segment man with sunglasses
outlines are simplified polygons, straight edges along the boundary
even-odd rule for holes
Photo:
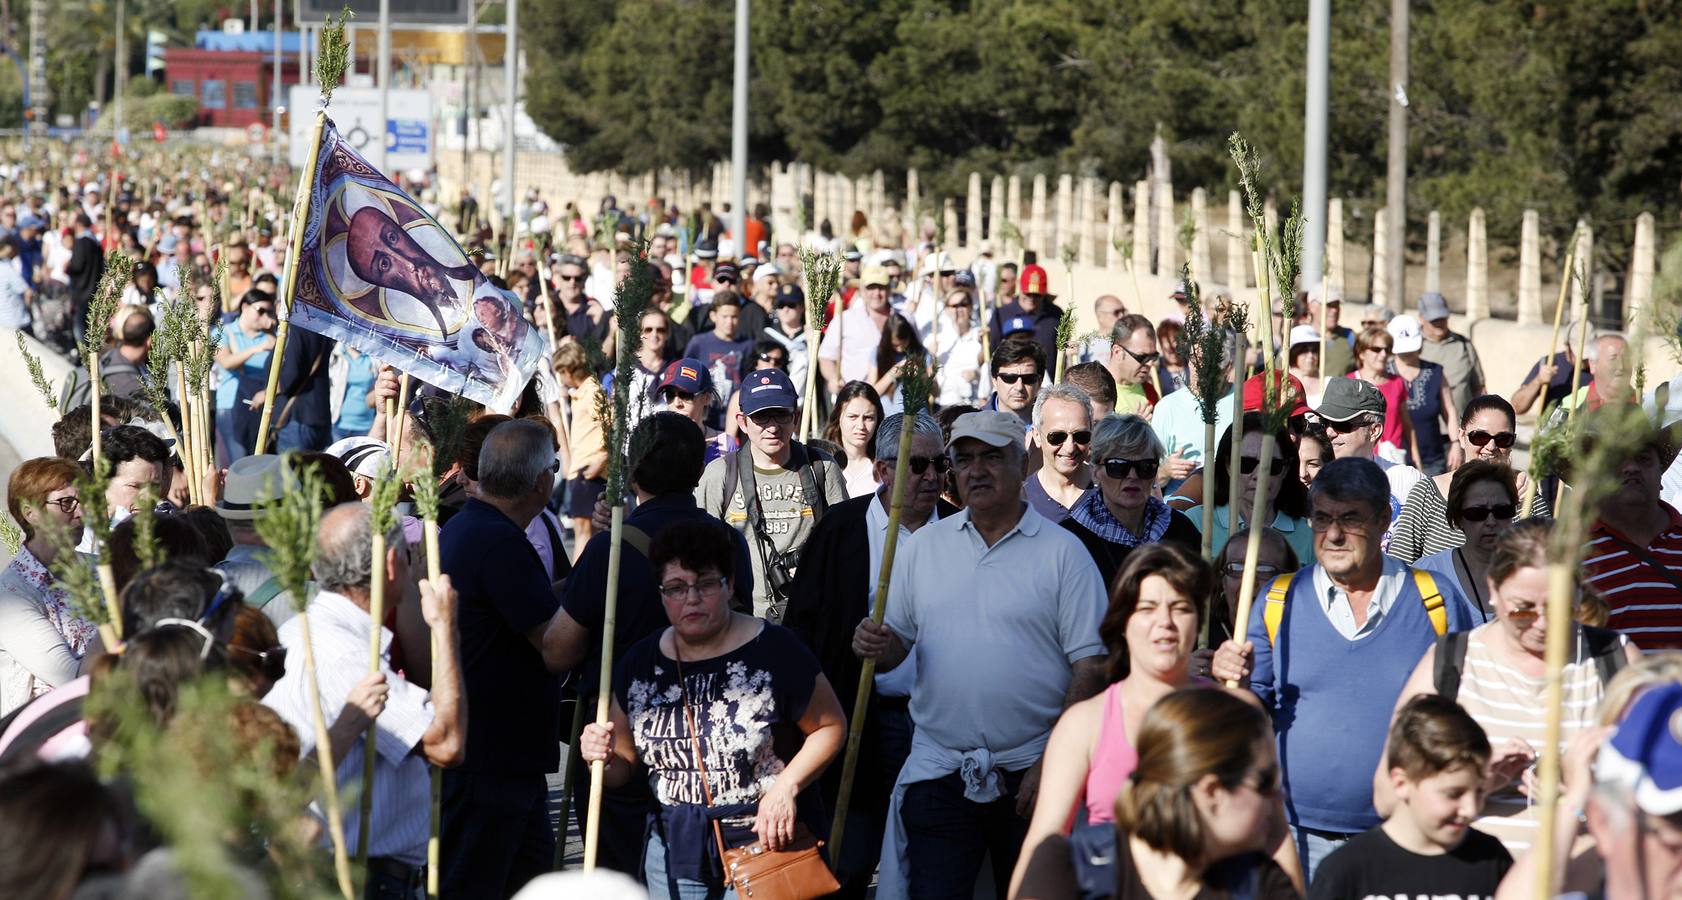
[[[554,295],[559,304],[556,314],[562,319],[566,333],[582,343],[600,345],[608,334],[610,318],[602,304],[585,294],[585,284],[588,277],[587,262],[582,258],[571,254],[562,256],[555,270],[556,283]]]
[[[1227,640],[1216,652],[1211,671],[1216,678],[1249,685],[1272,716],[1290,800],[1285,806],[1303,867],[1310,880],[1321,860],[1355,836],[1381,823],[1372,801],[1372,776],[1382,751],[1394,702],[1417,662],[1442,634],[1470,629],[1481,619],[1452,580],[1434,578],[1382,553],[1380,537],[1391,521],[1389,482],[1372,459],[1335,458],[1320,472],[1309,491],[1315,562],[1299,572],[1280,576],[1259,587],[1242,640]]]
[[[1023,338],[1002,341],[995,344],[989,366],[993,383],[993,395],[984,409],[1010,412],[1018,418],[1025,433],[1032,425],[1032,412],[1046,372],[1046,357],[1038,342]]]
[[[1161,359],[1158,349],[1155,330],[1149,319],[1139,314],[1126,314],[1118,320],[1111,333],[1112,346],[1108,366],[1117,383],[1117,400],[1115,413],[1132,414],[1148,418],[1159,397],[1150,375]]]
[[[994,311],[990,324],[992,341],[995,346],[1004,341],[1003,325],[1013,319],[1021,316],[1031,323],[1033,339],[1041,349],[1049,366],[1058,353],[1056,336],[1057,326],[1064,312],[1055,302],[1055,295],[1050,292],[1046,269],[1036,264],[1024,266],[1020,278],[1020,293],[1014,301],[1002,304]]]
[[[857,621],[869,614],[885,545],[904,415],[896,414],[884,420],[875,435],[874,475],[880,486],[876,492],[838,504],[814,529],[803,550],[784,625],[794,631],[814,653],[850,711],[862,667],[850,644]],[[909,699],[915,680],[914,660],[878,677],[863,727],[863,740],[847,823],[846,856],[836,864],[839,879],[862,895],[878,860],[890,789],[910,746]],[[940,497],[950,467],[939,423],[925,411],[915,418],[899,527],[899,547],[923,527],[958,512]],[[833,808],[841,767],[831,765],[822,783],[827,806]]]
[[[1313,412],[1325,427],[1335,459],[1355,458],[1373,461],[1382,471],[1390,487],[1389,516],[1384,529],[1383,543],[1388,544],[1390,526],[1399,515],[1403,504],[1415,485],[1425,477],[1417,468],[1385,459],[1376,452],[1386,410],[1386,400],[1377,388],[1364,380],[1353,378],[1327,378],[1320,405]]]
[[[695,492],[699,506],[743,533],[751,549],[755,588],[752,613],[780,623],[796,573],[799,554],[813,527],[829,508],[846,500],[844,473],[829,455],[794,440],[800,400],[787,373],[775,368],[752,371],[740,389],[736,422],[748,445],[709,463]]]
[[[1092,404],[1087,394],[1079,388],[1066,383],[1050,385],[1041,390],[1033,408],[1033,425],[1029,432],[1029,445],[1039,455],[1039,466],[1024,482],[1024,499],[1047,520],[1059,525],[1070,516],[1069,510],[1092,485],[1092,473],[1088,464],[1093,425]]]
[[[381,668],[388,691],[383,710],[376,721],[376,756],[369,832],[369,883],[366,894],[371,897],[411,897],[424,882],[430,798],[429,766],[454,767],[465,759],[467,717],[456,623],[456,594],[446,576],[437,585],[422,581],[419,591],[421,614],[436,640],[437,651],[429,688],[411,682],[393,668],[388,649],[393,636],[383,624],[370,621],[372,527],[370,510],[365,504],[342,504],[326,512],[318,528],[317,557],[312,568],[319,589],[308,604],[317,687],[324,709],[339,710],[368,673],[370,632],[377,627],[381,636]],[[282,676],[262,701],[296,729],[304,754],[314,745],[309,679],[299,665]],[[411,585],[409,545],[396,525],[388,539],[383,571],[385,596],[400,604]],[[351,796],[362,774],[365,742],[357,739],[338,766],[340,796]],[[280,641],[291,659],[304,659],[302,621],[294,618],[279,630]],[[358,804],[345,804],[345,833],[350,854],[358,853]]]

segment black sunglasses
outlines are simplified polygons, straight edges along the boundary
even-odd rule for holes
[[[952,463],[946,456],[927,457],[919,456],[911,456],[906,458],[909,470],[915,475],[921,476],[926,473],[932,464],[937,473],[943,474],[950,470]],[[883,459],[884,462],[893,463],[895,459]]]
[[[1367,423],[1355,420],[1351,420],[1343,422],[1324,421],[1324,425],[1329,430],[1341,434],[1350,434],[1362,428],[1367,427]]]
[[[1052,431],[1045,434],[1046,442],[1052,446],[1060,446],[1072,436],[1076,445],[1086,445],[1090,443],[1091,437],[1091,430],[1079,430],[1074,432],[1058,431]]]
[[[697,395],[673,388],[668,388],[664,391],[665,399],[669,402],[674,399],[681,399],[687,401],[694,401]]]
[[[1240,469],[1242,474],[1248,475],[1253,473],[1260,465],[1261,461],[1259,457],[1243,456],[1240,461]],[[1278,475],[1286,472],[1286,459],[1275,457],[1271,460],[1268,475]]]
[[[586,275],[580,275],[570,276],[566,275],[559,275],[557,280],[565,282],[582,282],[586,280]]]
[[[761,353],[756,356],[757,361],[768,362],[779,368],[786,368],[789,362],[788,357],[779,354],[771,353]]]
[[[1102,461],[1101,465],[1105,473],[1109,478],[1117,480],[1125,479],[1131,473],[1136,472],[1141,480],[1150,480],[1155,478],[1159,467],[1159,461],[1154,459],[1133,460],[1119,459],[1107,459]]]
[[[1123,345],[1121,348],[1141,366],[1148,366],[1156,364],[1160,358],[1160,353],[1151,353],[1142,355],[1135,353]]]
[[[994,376],[1006,384],[1014,384],[1025,379],[1031,383],[1039,381],[1041,377],[1040,373],[1019,373],[999,372]]]
[[[1510,449],[1516,444],[1517,434],[1513,432],[1500,432],[1492,434],[1481,430],[1467,430],[1466,435],[1467,440],[1475,446],[1481,448],[1493,440],[1496,446],[1501,449]]]
[[[1499,520],[1512,520],[1518,511],[1515,504],[1500,504],[1494,506],[1464,507],[1459,513],[1459,519],[1470,522],[1482,522],[1492,515]]]

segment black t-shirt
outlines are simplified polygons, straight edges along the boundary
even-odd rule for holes
[[[548,671],[540,653],[526,637],[528,630],[550,619],[559,605],[542,562],[522,529],[495,507],[471,498],[443,529],[440,538],[440,563],[458,594],[458,626],[461,669],[471,721],[463,770],[504,774],[541,774],[557,771],[559,762],[561,679]]]
[[[1193,900],[1229,900],[1241,896],[1249,900],[1301,900],[1287,874],[1271,858],[1256,853],[1224,860],[1210,867],[1204,874],[1203,883]],[[1033,850],[1017,896],[1037,898],[1074,898],[1083,896],[1080,876],[1073,858],[1070,838],[1056,834],[1046,838]],[[1116,881],[1111,900],[1154,900],[1139,875],[1125,835],[1118,830],[1111,864]]]
[[[1546,387],[1542,397],[1542,412],[1570,395],[1573,376],[1573,368],[1569,359],[1564,352],[1558,352],[1551,361],[1555,367],[1555,374]],[[1541,362],[1534,364],[1521,381],[1521,385],[1530,383],[1539,374]],[[1578,378],[1579,389],[1592,383],[1593,377],[1585,366]]]
[[[1379,826],[1356,837],[1327,857],[1319,866],[1309,887],[1308,900],[1410,900],[1446,897],[1461,900],[1486,900],[1493,897],[1499,884],[1512,864],[1512,857],[1497,838],[1472,828],[1458,847],[1442,855],[1421,855],[1402,848]]]

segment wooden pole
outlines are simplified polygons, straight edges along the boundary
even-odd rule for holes
[[[607,587],[602,627],[602,658],[598,686],[596,724],[603,727],[610,722],[612,671],[617,612],[618,589],[625,510],[624,497],[615,495],[611,516],[611,533],[606,581]],[[583,868],[586,874],[595,870],[599,847],[601,811],[605,784],[605,760],[597,760],[590,764],[590,794],[588,818],[586,823]]]
[[[250,452],[254,455],[264,454],[267,450],[279,376],[287,343],[291,306],[297,282],[304,229],[308,217],[310,193],[326,119],[326,112],[325,108],[317,111],[312,129],[306,162],[300,173],[293,214],[290,223],[291,235],[277,305],[285,297],[288,312],[280,320],[277,331],[275,348],[271,356],[257,438]]]
[[[1536,859],[1534,893],[1537,900],[1550,900],[1556,893],[1554,886],[1554,829],[1557,813],[1560,777],[1563,691],[1563,670],[1566,663],[1573,631],[1570,606],[1574,592],[1574,562],[1552,561],[1548,564],[1549,593],[1547,597],[1545,731],[1537,764],[1538,800],[1538,839],[1533,848]]]
[[[1245,334],[1236,334],[1237,355],[1234,373],[1232,404],[1232,421],[1230,429],[1229,489],[1228,515],[1229,521],[1229,536],[1238,529],[1237,509],[1242,492],[1241,451],[1243,436],[1243,381],[1247,366],[1244,361],[1247,351]],[[1215,448],[1212,444],[1209,451],[1212,457]]]
[[[1568,428],[1573,422],[1578,409],[1582,404],[1577,397],[1580,386],[1582,370],[1582,362],[1584,358],[1589,327],[1586,317],[1579,332],[1576,356],[1573,362],[1570,399],[1571,403],[1566,409],[1566,424]],[[1558,480],[1553,508],[1556,512],[1563,507],[1566,484],[1563,478]],[[1527,492],[1527,506],[1530,499]]]
[[[350,864],[347,853],[342,818],[339,812],[335,770],[332,760],[331,743],[321,705],[308,611],[302,609],[297,617],[300,624],[308,696],[311,700],[314,715],[316,756],[320,767],[320,777],[328,813],[328,826],[334,852],[335,871],[340,891],[345,900],[351,900],[354,894]]]
[[[1207,561],[1214,561],[1213,535],[1217,473],[1214,472],[1214,452],[1217,447],[1217,426],[1215,421],[1205,422],[1205,440],[1202,458],[1204,476],[1202,480],[1202,519],[1202,538],[1201,555]],[[1207,402],[1212,405],[1218,403],[1218,398],[1207,398]]]
[[[398,465],[402,450],[408,406],[410,401],[411,377],[409,373],[405,372],[401,375],[399,396],[390,425],[392,438],[391,442],[393,467]]]
[[[1574,232],[1566,253],[1564,268],[1556,307],[1547,360],[1550,364],[1557,353],[1565,305],[1574,266],[1577,234]],[[1543,414],[1546,415],[1546,408],[1544,404]],[[1586,331],[1587,322],[1583,324]],[[1577,365],[1581,363],[1579,358]]]
[[[441,813],[441,768],[433,765],[430,770],[429,832],[427,847],[427,880],[426,889],[428,900],[437,900],[439,892]],[[439,527],[435,513],[423,519],[423,538],[428,564],[428,578],[433,585],[438,585],[442,576],[439,543]],[[436,679],[438,653],[438,645],[436,633],[430,636],[431,672]]]
[[[386,545],[384,530],[380,528],[377,514],[370,524],[372,550],[370,562],[369,601],[370,629],[368,670],[370,674],[380,672],[385,602],[385,567]],[[366,731],[363,774],[359,807],[357,868],[367,870],[369,855],[369,843],[375,772],[377,758],[377,718],[370,720]]]

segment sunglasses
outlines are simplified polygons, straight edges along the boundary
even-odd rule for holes
[[[789,362],[788,357],[779,354],[769,353],[761,353],[756,356],[757,361],[768,362],[780,368],[786,368]]]
[[[582,282],[586,280],[586,275],[560,275],[557,280],[564,282]]]
[[[793,421],[793,411],[786,409],[770,409],[756,412],[747,416],[756,426],[763,428],[776,425],[786,426]]]
[[[1509,521],[1513,519],[1518,511],[1515,504],[1500,504],[1491,506],[1468,507],[1461,510],[1458,517],[1469,522],[1479,523],[1484,521],[1492,515],[1498,520]]]
[[[667,333],[668,329],[661,327],[645,327],[641,329],[641,333],[646,334],[663,334]]]
[[[945,308],[952,309],[968,309],[972,304],[966,302],[962,303],[947,304]]]
[[[1254,473],[1261,463],[1260,457],[1245,456],[1240,459],[1240,469],[1242,474],[1247,475]],[[1273,457],[1268,470],[1268,475],[1280,475],[1286,471],[1286,460],[1279,457]]]
[[[1141,366],[1148,366],[1156,364],[1160,358],[1160,353],[1137,354],[1124,346],[1120,347]]]
[[[724,276],[722,277],[715,277],[715,282],[721,284],[736,284],[738,279],[728,276]]]
[[[1481,430],[1470,430],[1466,432],[1466,439],[1476,447],[1483,447],[1493,440],[1499,449],[1510,449],[1515,445],[1517,437],[1516,432],[1505,432],[1491,433]]]
[[[1033,383],[1039,381],[1041,377],[1040,373],[1036,372],[1032,373],[1021,373],[999,372],[994,376],[1007,385],[1012,385],[1024,380]]]
[[[1044,436],[1048,444],[1052,446],[1060,446],[1071,437],[1076,445],[1086,445],[1090,443],[1091,437],[1091,430],[1080,430],[1075,432],[1057,431],[1047,432]]]
[[[1246,567],[1243,562],[1227,562],[1223,568],[1225,575],[1236,578],[1241,578]],[[1280,569],[1274,566],[1258,564],[1255,571],[1258,580],[1271,578],[1280,574]]]
[[[950,470],[952,463],[946,456],[927,457],[917,456],[911,456],[906,459],[908,467],[912,474],[920,476],[926,473],[932,464],[936,473],[943,474]],[[888,463],[894,463],[896,459],[888,458],[881,461]]]
[[[1349,421],[1339,422],[1326,421],[1323,423],[1327,430],[1340,434],[1349,434],[1369,426],[1367,423],[1354,420]]]
[[[665,399],[669,402],[675,399],[679,399],[691,402],[697,398],[695,394],[676,389],[670,388],[664,391]]]
[[[1102,461],[1101,466],[1106,476],[1117,481],[1127,478],[1130,473],[1136,473],[1141,480],[1151,480],[1155,478],[1159,467],[1159,461],[1154,459],[1133,460],[1119,459],[1107,459]]]

